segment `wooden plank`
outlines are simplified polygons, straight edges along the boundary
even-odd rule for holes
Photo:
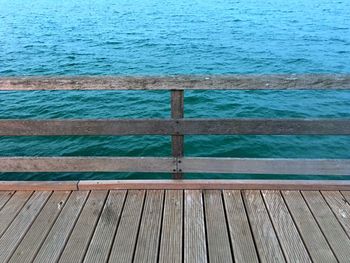
[[[350,254],[350,240],[347,236],[345,232],[322,196],[319,191],[303,191],[302,193],[307,203],[315,218],[323,232],[339,262],[349,262]]]
[[[55,262],[58,260],[61,253],[66,243],[73,228],[83,206],[88,196],[89,192],[87,191],[73,191],[52,228],[49,233],[37,254],[33,262],[46,262],[49,257],[51,262]]]
[[[114,190],[110,191],[100,217],[93,236],[85,256],[84,262],[106,262],[108,258],[110,250],[115,234],[119,221],[121,212],[123,207],[126,191],[118,191]]]
[[[272,189],[277,190],[350,190],[350,182],[346,180],[201,180],[192,180],[187,180],[89,180],[79,181],[78,185],[80,190],[113,189],[147,189],[160,190],[164,189],[183,190],[188,189],[186,190],[214,189],[219,190],[223,189],[236,190],[268,190]]]
[[[207,253],[205,225],[202,191],[198,190],[185,190],[184,203],[184,263],[197,262],[208,262]]]
[[[183,135],[292,135],[350,135],[350,119],[291,119],[263,118],[259,119],[249,118],[225,119],[183,119],[183,114],[175,113],[175,108],[177,112],[183,111],[183,104],[172,102],[172,119],[117,119],[73,120],[15,120],[0,119],[0,136],[109,136],[136,135],[172,135],[173,156],[179,157],[183,156]]]
[[[0,171],[3,172],[172,172],[174,166],[172,158],[140,157],[0,157]]]
[[[234,262],[244,262],[255,263],[259,262],[255,247],[254,241],[245,209],[243,201],[240,190],[224,190],[223,192],[225,208],[226,209],[227,219],[234,258]]]
[[[56,77],[33,77],[29,76],[17,77],[4,77],[0,78],[0,90],[131,90],[170,90],[177,89],[181,90],[188,89],[254,89],[332,89],[350,89],[350,76],[346,74],[289,74],[261,75],[245,74],[243,75],[188,75],[166,76],[109,76],[111,77],[103,76],[95,77],[89,76],[67,77],[58,76]]]
[[[134,260],[136,262],[157,262],[160,239],[161,224],[162,222],[163,207],[164,191],[160,190],[150,190],[146,192],[146,197],[138,236],[135,253]]]
[[[32,262],[34,258],[45,239],[55,221],[65,205],[66,201],[70,194],[70,192],[66,191],[55,191],[51,196],[40,213],[35,220],[18,246],[12,256],[9,262],[12,263],[20,262],[23,263],[27,263]]]
[[[349,237],[350,237],[350,206],[349,204],[344,197],[339,191],[323,191],[322,194],[324,197],[326,201],[341,224]]]
[[[350,159],[286,159],[254,158],[200,158],[181,158],[181,162],[180,166],[183,172],[194,173],[217,173],[250,174],[278,174],[301,175],[349,175],[350,171]]]
[[[100,215],[102,209],[105,202],[108,191],[104,190],[91,191],[88,199],[85,204],[77,222],[72,232],[59,260],[60,263],[66,262],[69,263],[82,262],[84,258],[85,254],[90,242],[92,236],[94,232],[97,221]]]
[[[171,118],[176,119],[174,127],[176,128],[179,124],[179,120],[183,118],[184,118],[184,91],[178,90],[172,90],[171,93]],[[172,156],[176,158],[182,157],[184,154],[184,137],[181,133],[177,132],[175,133],[178,135],[173,135],[172,138]],[[178,171],[175,172],[177,173],[173,173],[173,179],[181,179],[184,175]]]
[[[183,237],[183,190],[166,190],[164,207],[163,222],[162,227],[160,248],[159,257],[159,263],[173,263],[182,262],[183,257],[182,253],[183,245],[182,247]]]
[[[311,262],[310,257],[306,249],[290,214],[279,191],[264,190],[262,193],[267,208],[275,230],[279,240],[287,262]]]
[[[141,217],[144,201],[145,191],[141,190],[130,190],[128,192],[120,222],[115,238],[113,246],[111,250],[109,261],[111,263],[117,262],[124,263],[133,262],[134,249],[135,250],[137,238]]]
[[[4,190],[21,191],[52,191],[63,190],[65,191],[78,190],[77,187],[78,181],[0,181],[0,191]]]
[[[312,214],[299,191],[283,191],[282,194],[290,212],[302,238],[307,249],[311,257],[314,262],[322,262],[324,263],[337,262],[335,257],[324,236]]]
[[[11,198],[1,210],[0,213],[0,237],[1,237],[13,220],[25,204],[32,194],[34,192],[28,191],[22,192],[21,190],[21,192],[17,192],[13,194]]]
[[[41,209],[45,204],[47,200],[50,196],[52,192],[35,192],[27,202],[9,227],[3,235],[0,240],[1,248],[0,258],[0,262],[7,262],[21,240]]]
[[[307,175],[349,175],[350,167],[350,159],[280,159],[258,158],[209,158],[196,157],[192,158],[180,158],[179,168],[184,172],[195,173],[222,173],[245,174],[276,174]],[[151,157],[0,157],[0,171],[5,172],[172,172],[175,166],[173,158]]]
[[[260,262],[285,262],[285,259],[277,237],[270,219],[260,192],[261,191],[255,191],[249,190],[243,192],[243,196],[245,205],[252,230],[256,245],[259,256]]]
[[[204,198],[205,218],[206,222],[207,234],[208,250],[209,262],[233,262],[232,254],[231,249],[227,228],[226,219],[222,198],[222,194],[220,190],[205,190],[204,193]]]
[[[0,194],[0,211],[2,208],[12,196],[15,193],[12,191],[2,191],[0,190],[1,191]],[[0,184],[1,186],[1,182],[0,180]]]

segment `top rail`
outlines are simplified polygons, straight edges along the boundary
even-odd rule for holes
[[[280,89],[315,90],[335,90],[350,89],[350,74],[283,74],[281,75],[205,75],[200,76],[196,75],[160,76],[99,76],[94,77],[90,76],[82,77],[0,77],[0,90],[191,90],[208,90],[212,89],[223,90],[276,90]]]

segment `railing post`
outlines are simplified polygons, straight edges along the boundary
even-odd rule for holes
[[[182,90],[171,90],[171,118],[176,119],[182,119],[184,116],[184,91]],[[179,158],[183,156],[184,154],[184,136],[180,134],[178,135],[172,135],[172,154],[174,158]],[[179,171],[179,170],[175,173],[173,173],[173,179],[182,179],[183,175],[184,174]]]

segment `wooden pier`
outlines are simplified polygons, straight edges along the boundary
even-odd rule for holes
[[[62,191],[0,191],[0,262],[94,262],[259,262],[349,262],[350,254],[350,191],[229,190],[94,190]]]
[[[55,120],[0,120],[0,136],[84,136],[163,135],[172,137],[172,157],[63,157],[59,156],[51,157],[0,157],[0,172],[128,172],[171,173],[174,180],[116,181],[19,182],[0,181],[0,262],[191,262],[350,262],[350,180],[346,180],[350,173],[350,159],[316,159],[236,158],[186,157],[184,150],[184,136],[200,134],[241,135],[350,135],[350,119],[186,119],[184,115],[184,91],[188,89],[207,89],[244,90],[249,89],[294,90],[350,90],[350,75],[280,75],[236,76],[119,77],[0,78],[0,91],[63,90],[171,90],[171,119]],[[295,175],[296,180],[185,180],[188,173],[264,174]],[[344,180],[298,180],[299,175],[343,176]]]

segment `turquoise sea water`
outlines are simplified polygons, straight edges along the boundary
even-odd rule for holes
[[[313,0],[227,1],[191,1],[177,0],[157,1],[151,0],[119,1],[101,0],[97,1],[11,0],[0,0],[0,76],[39,75],[136,75],[290,73],[350,73],[350,1]],[[41,119],[66,118],[166,118],[170,116],[169,92],[123,91],[64,91],[37,91],[33,92],[0,92],[0,119],[22,118]],[[200,117],[243,117],[350,118],[350,91],[188,91],[185,95],[185,116],[189,118]],[[339,136],[186,136],[185,153],[190,156],[264,157],[309,158],[350,158],[350,138]],[[158,136],[127,136],[123,137],[34,137],[22,138],[0,137],[0,156],[170,156],[170,138]],[[163,174],[109,174],[87,173],[83,174],[0,174],[0,179],[52,179],[169,178]],[[199,175],[186,175],[186,178],[258,178],[271,176]]]

